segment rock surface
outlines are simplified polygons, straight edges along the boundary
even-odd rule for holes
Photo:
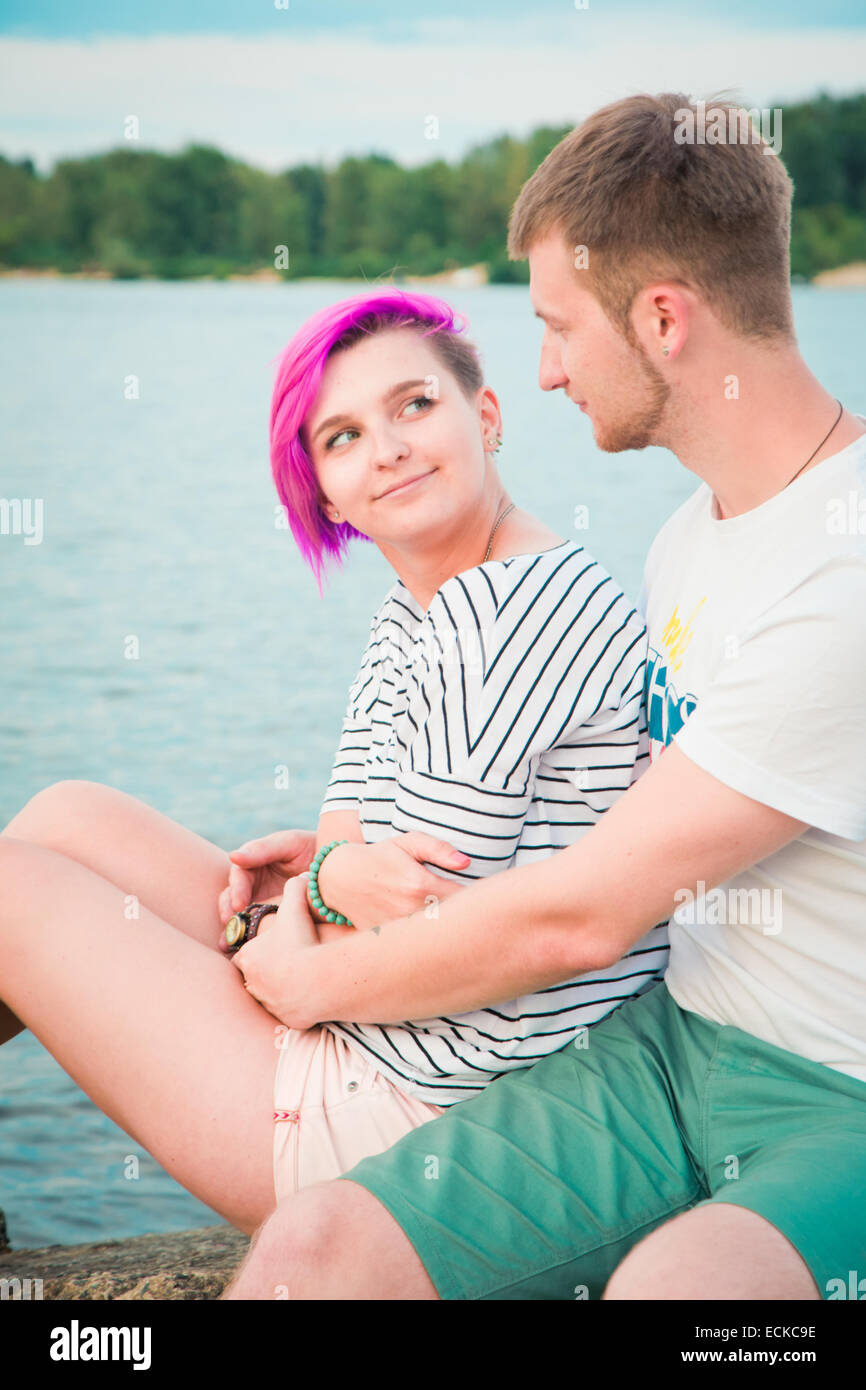
[[[146,1235],[125,1240],[69,1246],[55,1245],[32,1250],[11,1250],[2,1246],[4,1223],[0,1212],[0,1279],[42,1279],[42,1300],[217,1300],[249,1248],[249,1238],[228,1224],[177,1233]]]

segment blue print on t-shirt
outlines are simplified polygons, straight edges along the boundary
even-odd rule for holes
[[[650,646],[645,674],[645,696],[649,737],[653,743],[666,747],[682,727],[697,705],[697,698],[690,692],[679,698],[673,682],[668,680],[668,665],[664,656]]]

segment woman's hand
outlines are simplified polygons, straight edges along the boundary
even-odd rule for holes
[[[310,946],[319,944],[316,926],[307,904],[306,893],[308,873],[292,877],[287,881],[276,913],[263,917],[255,937],[238,950],[231,958],[242,975],[246,989],[268,1012],[289,1026],[298,1026],[295,1019],[282,1016],[288,1010],[285,1001],[288,991],[285,985],[289,980],[299,952]]]
[[[466,868],[471,861],[469,856],[434,837],[414,831],[396,835],[376,844],[343,844],[330,851],[321,864],[318,879],[320,896],[329,908],[346,916],[357,928],[366,929],[390,919],[403,917],[452,895],[467,885],[441,877],[424,866],[424,861],[453,870]]]
[[[234,913],[246,908],[253,902],[278,901],[281,897],[287,881],[308,869],[316,853],[316,832],[300,830],[278,831],[248,842],[230,854],[229,883],[219,896],[218,905],[220,920],[224,926]]]

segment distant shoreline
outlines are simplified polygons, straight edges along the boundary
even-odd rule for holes
[[[0,268],[0,280],[62,280],[168,283],[224,283],[229,282],[259,284],[310,284],[320,280],[353,280],[373,286],[379,282],[360,276],[308,275],[290,279],[270,267],[248,272],[237,271],[222,276],[213,274],[174,277],[145,274],[138,276],[117,276],[102,270],[65,272],[53,267],[47,268]],[[458,288],[473,288],[491,284],[486,263],[482,262],[464,267],[458,267],[426,276],[404,274],[398,277],[396,284],[417,285],[443,285]],[[866,288],[866,261],[857,261],[849,264],[818,272],[810,279],[799,276],[791,283],[810,284],[821,289],[852,288]]]
[[[203,275],[183,277],[169,277],[146,274],[131,276],[117,276],[103,270],[64,272],[56,268],[34,268],[20,267],[0,269],[0,279],[65,279],[95,281],[144,281],[165,283],[216,282],[236,282],[274,284],[310,283],[326,279],[357,280],[371,285],[378,283],[361,276],[338,276],[329,275],[288,278],[275,270],[265,267],[249,272],[234,272],[224,275]],[[404,274],[399,276],[398,284],[441,284],[461,288],[481,286],[490,282],[486,263],[481,262],[470,266],[454,268],[426,276]]]

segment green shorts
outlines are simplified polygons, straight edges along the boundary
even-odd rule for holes
[[[732,1203],[757,1212],[781,1231],[804,1259],[823,1298],[866,1277],[866,1083],[680,1008],[663,983],[624,1004],[569,1045],[530,1067],[492,1081],[483,1093],[412,1131],[385,1153],[364,1159],[343,1176],[373,1193],[404,1229],[442,1299],[599,1299],[613,1270],[640,1239],[680,1212],[712,1202]]]

